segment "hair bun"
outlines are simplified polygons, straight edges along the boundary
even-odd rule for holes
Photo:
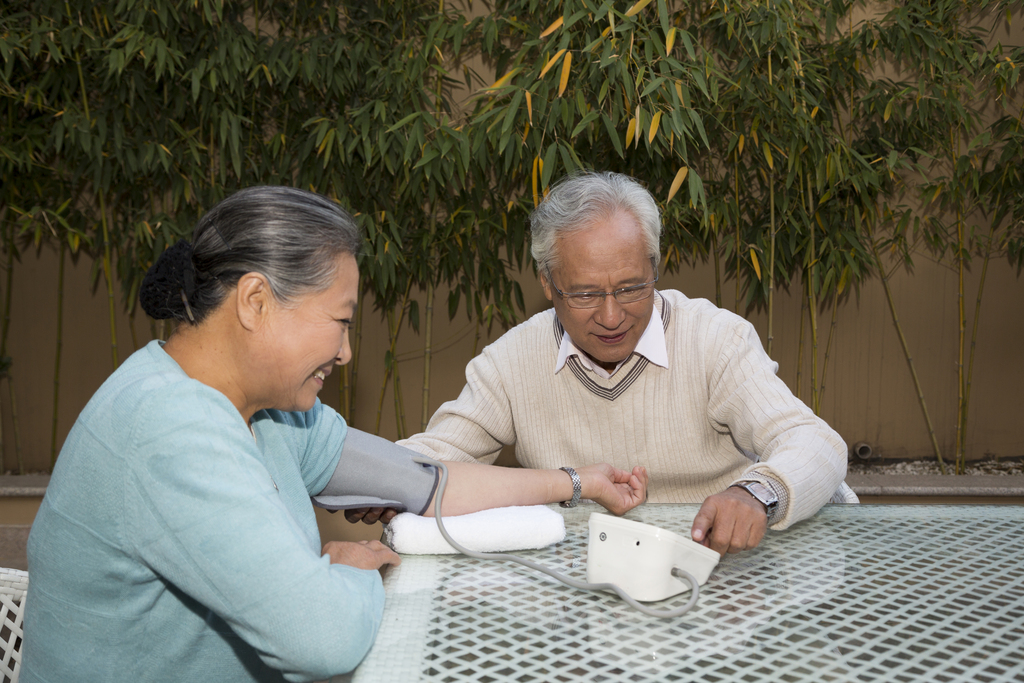
[[[151,317],[158,320],[169,319],[187,320],[186,306],[182,299],[181,293],[192,289],[194,285],[194,270],[192,262],[192,245],[186,240],[181,240],[161,254],[146,273],[139,291],[139,302],[146,313]]]

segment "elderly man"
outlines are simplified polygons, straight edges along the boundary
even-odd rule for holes
[[[777,365],[766,354],[752,325],[741,317],[673,290],[657,291],[661,225],[659,211],[651,194],[633,179],[614,173],[581,173],[559,182],[531,216],[532,250],[546,296],[554,306],[507,332],[468,364],[466,385],[458,399],[442,404],[425,432],[399,443],[435,458],[492,463],[503,446],[515,444],[517,461],[529,468],[564,468],[575,481],[572,468],[605,461],[627,470],[642,464],[649,475],[649,501],[659,503],[703,503],[691,529],[692,538],[722,553],[755,548],[768,528],[783,529],[814,514],[840,488],[846,473],[846,446],[840,436],[796,398],[776,375]]]

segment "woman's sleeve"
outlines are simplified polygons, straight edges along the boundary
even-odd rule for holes
[[[145,434],[136,440],[125,509],[133,553],[164,580],[217,615],[269,665],[295,681],[322,679],[353,669],[370,649],[380,624],[384,597],[379,573],[331,563],[283,501],[275,483],[264,465],[254,456],[252,438],[241,429],[216,429],[218,415],[148,415],[142,410]]]

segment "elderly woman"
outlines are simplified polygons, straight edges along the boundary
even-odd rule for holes
[[[321,545],[310,496],[322,494],[363,507],[383,506],[430,514],[437,478],[435,469],[411,462],[411,452],[350,428],[316,397],[333,368],[350,360],[348,333],[360,283],[355,256],[362,244],[353,218],[338,206],[315,194],[278,186],[240,191],[214,206],[197,225],[192,241],[166,251],[148,275],[139,298],[149,314],[181,323],[166,343],[154,341],[133,355],[104,383],[80,415],[63,448],[29,540],[29,591],[22,681],[301,681],[328,677],[354,668],[369,649],[380,623],[384,598],[379,567],[400,562],[397,555],[378,541]],[[515,470],[451,463],[450,493],[443,500],[445,514],[460,514],[497,506],[546,503],[572,498],[575,481],[563,471]],[[580,469],[582,493],[619,514],[645,499],[646,472],[626,472],[605,465]]]

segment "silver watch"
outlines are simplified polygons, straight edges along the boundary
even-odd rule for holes
[[[560,469],[566,472],[571,477],[573,489],[573,494],[570,500],[560,502],[559,505],[564,508],[571,508],[576,507],[581,497],[581,481],[579,476],[573,468],[569,467],[561,467]]]
[[[760,481],[754,480],[735,482],[730,487],[736,487],[744,489],[764,506],[768,519],[771,520],[775,512],[778,507],[779,499],[776,493],[769,487]]]

